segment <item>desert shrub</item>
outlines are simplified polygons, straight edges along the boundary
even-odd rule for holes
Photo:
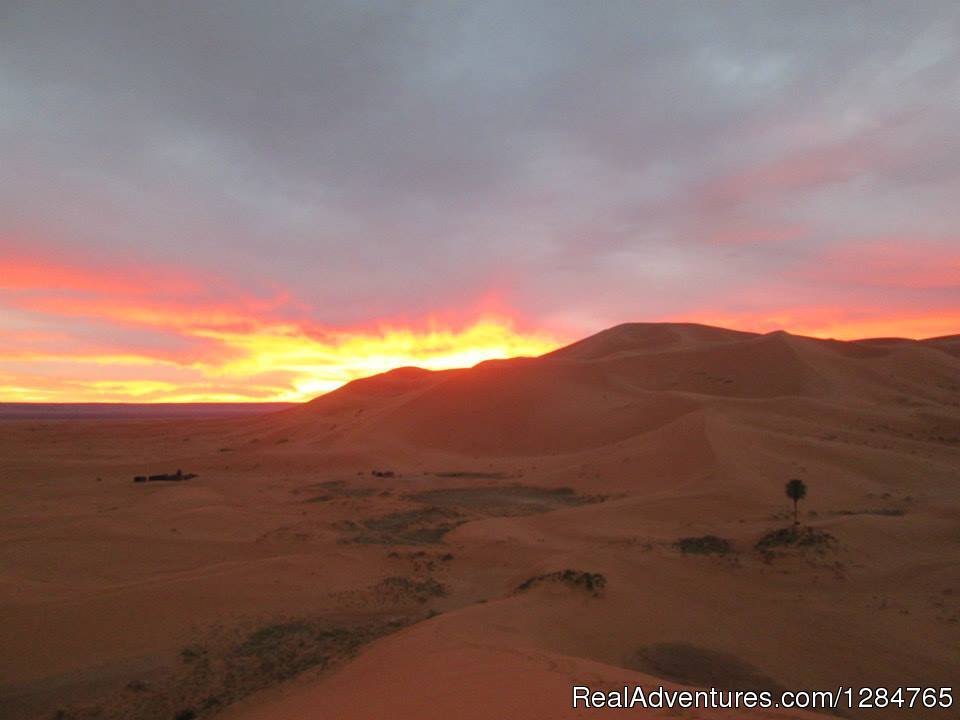
[[[270,685],[286,680],[310,668],[323,668],[351,657],[359,648],[377,638],[394,632],[422,618],[426,613],[420,612],[348,620],[317,616],[285,619],[245,629],[235,628],[224,634],[217,632],[205,638],[204,643],[186,646],[180,654],[184,661],[168,675],[158,676],[148,684],[142,681],[132,681],[126,685],[126,692],[111,699],[103,706],[81,706],[62,708],[52,717],[77,720],[193,720],[215,716],[223,707]]]
[[[570,569],[566,569],[529,578],[518,586],[514,592],[523,592],[541,584],[553,582],[559,582],[575,588],[583,589],[596,596],[606,587],[607,581],[603,574],[587,572]]]
[[[207,652],[202,646],[196,645],[191,645],[183,648],[180,652],[181,659],[185,662],[192,662],[206,656]]]
[[[271,653],[292,638],[309,635],[312,629],[308,623],[301,621],[294,621],[267,625],[253,632],[237,647],[235,652],[240,655],[259,655]]]
[[[730,542],[723,538],[713,535],[704,535],[706,536],[688,537],[681,538],[673,543],[674,548],[685,554],[710,554],[723,555],[733,552],[733,548]]]
[[[429,507],[415,510],[400,511],[383,516],[363,520],[365,530],[353,536],[350,541],[359,543],[393,545],[398,544],[414,545],[437,544],[442,542],[445,535],[464,522],[463,516],[457,511],[447,508]]]
[[[432,578],[420,579],[401,576],[391,576],[384,579],[374,586],[374,590],[379,597],[398,602],[408,598],[415,599],[420,602],[425,602],[432,597],[441,597],[447,594],[445,586]]]
[[[899,508],[874,508],[876,509],[852,510],[838,510],[835,514],[844,516],[865,515],[871,515],[895,517],[905,516],[906,510]]]
[[[433,473],[436,477],[451,478],[480,479],[508,479],[510,475],[502,472],[482,471],[446,471]]]
[[[768,553],[781,548],[809,548],[824,550],[836,544],[836,538],[828,532],[816,528],[792,526],[778,529],[768,532],[756,542],[755,548],[762,553]]]

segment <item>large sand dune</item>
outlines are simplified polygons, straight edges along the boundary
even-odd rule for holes
[[[0,716],[7,718],[341,718],[560,718],[608,713],[569,709],[572,684],[611,688],[628,684],[806,689],[851,686],[956,686],[960,662],[960,353],[957,338],[839,342],[776,334],[759,335],[694,325],[633,324],[613,328],[540,358],[493,361],[469,369],[439,372],[405,368],[354,383],[299,407],[255,417],[204,420],[72,421],[32,419],[0,422]],[[811,544],[800,547],[756,543],[792,521],[783,483],[796,476],[810,487],[801,515]],[[635,717],[808,717],[799,712],[633,711]],[[849,712],[863,718],[954,717],[951,711],[893,709]],[[133,476],[179,469],[199,475],[186,482],[132,483]]]

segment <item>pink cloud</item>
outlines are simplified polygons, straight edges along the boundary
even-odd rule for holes
[[[960,288],[960,238],[935,239],[904,237],[894,237],[868,240],[858,240],[829,248],[796,274],[804,280],[874,287],[884,287],[908,289],[927,289]]]
[[[752,226],[747,224],[741,224],[718,230],[708,236],[711,242],[718,245],[736,246],[786,242],[800,238],[809,233],[809,227],[802,225],[785,225],[781,226],[767,225]]]
[[[712,179],[703,186],[700,196],[702,204],[707,208],[724,208],[773,194],[811,190],[824,186],[848,181],[877,167],[881,158],[876,151],[859,142],[796,151],[748,169]]]

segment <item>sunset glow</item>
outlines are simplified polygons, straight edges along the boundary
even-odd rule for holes
[[[320,339],[305,335],[295,327],[275,327],[251,334],[216,332],[204,333],[238,352],[237,357],[210,371],[210,376],[229,380],[263,376],[281,370],[290,375],[290,388],[270,399],[293,401],[305,400],[330,391],[354,379],[369,376],[399,367],[412,366],[433,370],[472,366],[485,360],[521,356],[536,356],[557,348],[560,343],[554,338],[542,333],[521,333],[505,318],[488,317],[480,319],[463,328],[453,329],[429,325],[422,329],[384,327],[371,331],[335,331]]]
[[[306,401],[354,379],[409,365],[432,369],[467,367],[488,359],[539,355],[619,321],[697,322],[759,332],[783,329],[799,334],[844,339],[885,336],[921,338],[949,334],[960,326],[960,310],[786,304],[776,287],[754,286],[753,310],[737,310],[738,297],[729,298],[730,309],[715,308],[663,315],[614,317],[592,323],[558,316],[538,327],[501,303],[479,303],[473,311],[439,311],[420,318],[374,319],[351,326],[327,326],[313,321],[310,306],[278,287],[253,290],[225,277],[159,265],[149,269],[141,265],[25,255],[9,242],[0,263],[0,401],[73,402],[171,402]],[[807,281],[843,272],[860,283],[877,277],[888,286],[921,292],[929,286],[936,291],[956,280],[956,254],[928,245],[915,261],[903,247],[888,241],[866,251],[837,250],[825,268],[800,267],[793,273]]]
[[[558,347],[558,340],[544,333],[524,333],[516,330],[509,319],[485,316],[463,327],[451,328],[428,323],[419,328],[376,327],[372,329],[336,330],[317,337],[293,325],[264,326],[248,332],[195,328],[186,335],[218,343],[224,358],[182,362],[141,354],[119,355],[78,355],[71,358],[45,353],[20,353],[13,359],[0,357],[0,368],[16,366],[0,374],[0,398],[4,401],[35,402],[185,402],[306,401],[353,380],[403,366],[415,366],[434,370],[471,366],[488,359],[538,355]],[[15,368],[27,364],[41,371],[16,375]]]
[[[351,327],[319,326],[292,294],[274,289],[257,294],[226,279],[158,266],[149,271],[135,264],[102,271],[92,262],[26,258],[10,249],[0,261],[0,337],[0,401],[39,402],[177,402],[304,401],[356,379],[406,365],[434,369],[469,367],[487,359],[539,355],[604,327],[555,321],[542,330],[507,309],[436,313],[421,319],[375,320]],[[761,311],[708,310],[641,319],[652,321],[697,322],[760,332],[785,329],[798,334],[845,339],[886,336],[921,338],[948,334],[960,325],[959,311],[775,305]],[[928,252],[921,270],[927,274],[891,273],[890,282],[911,282],[919,288],[930,277],[939,284],[951,282],[956,265],[940,260],[933,275]],[[862,273],[868,264],[845,258],[844,262]],[[903,251],[894,256],[902,268],[911,266]]]
[[[358,378],[409,365],[435,370],[471,366],[488,359],[540,355],[573,338],[534,329],[519,323],[503,308],[485,310],[482,303],[472,312],[437,312],[420,319],[372,320],[351,328],[319,325],[289,293],[273,289],[256,294],[229,279],[165,266],[146,267],[115,262],[108,270],[89,260],[27,257],[10,242],[0,259],[0,351],[0,401],[37,402],[189,402],[304,401]]]

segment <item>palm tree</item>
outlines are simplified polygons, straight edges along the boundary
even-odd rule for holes
[[[805,497],[807,492],[807,488],[803,481],[799,479],[791,479],[785,486],[786,495],[793,501],[794,507],[794,524],[799,525],[798,512],[798,502]]]

